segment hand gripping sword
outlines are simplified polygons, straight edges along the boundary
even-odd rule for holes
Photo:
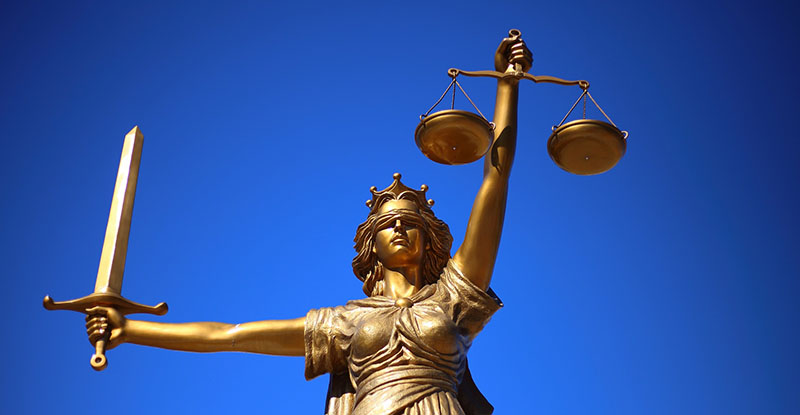
[[[44,308],[51,310],[70,310],[89,314],[87,310],[96,306],[105,306],[114,308],[124,315],[136,313],[144,313],[163,315],[169,310],[164,301],[154,306],[147,306],[130,301],[120,295],[130,229],[136,187],[143,143],[143,137],[137,125],[125,137],[101,256],[94,293],[79,299],[55,303],[49,296],[45,296],[43,302]],[[105,347],[110,335],[110,330],[106,330],[101,339],[95,341],[95,351],[90,360],[91,366],[96,370],[103,370],[107,365],[105,354]]]

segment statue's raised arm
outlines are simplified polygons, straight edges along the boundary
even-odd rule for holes
[[[454,261],[471,281],[484,290],[488,288],[492,275],[503,226],[508,189],[509,178],[515,152],[517,133],[518,78],[514,77],[498,78],[498,83],[494,116],[494,139],[485,157],[483,181],[474,202],[463,242],[453,257]],[[498,72],[527,72],[532,66],[532,55],[517,33],[502,41],[495,55],[495,67]]]

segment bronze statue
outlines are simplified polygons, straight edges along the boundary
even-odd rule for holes
[[[501,304],[489,288],[503,224],[510,172],[515,150],[518,77],[499,78],[494,119],[495,129],[494,140],[485,158],[483,181],[474,203],[463,243],[450,258],[452,239],[448,226],[432,213],[433,200],[426,200],[426,185],[418,191],[402,185],[400,174],[395,174],[393,183],[383,191],[372,188],[368,219],[357,228],[353,269],[369,298],[351,301],[342,306],[312,310],[304,317],[291,320],[269,320],[237,324],[202,322],[176,324],[131,320],[116,308],[98,306],[87,310],[86,326],[90,341],[95,344],[106,339],[105,347],[111,349],[125,342],[175,350],[202,352],[234,351],[305,357],[307,379],[329,372],[332,379],[325,414],[491,414],[492,408],[475,387],[467,370],[466,354],[473,340]],[[498,72],[529,70],[532,64],[531,53],[517,35],[503,40],[496,53],[495,65]]]
[[[613,167],[625,153],[627,133],[618,129],[588,92],[589,83],[528,74],[533,59],[518,30],[512,29],[495,52],[495,71],[464,71],[452,68],[447,72],[453,80],[434,108],[455,85],[466,95],[456,79],[458,75],[498,78],[494,122],[470,112],[452,109],[423,115],[415,134],[418,147],[432,160],[447,164],[464,164],[484,157],[484,178],[475,200],[463,242],[451,259],[452,236],[447,225],[434,215],[425,184],[418,191],[403,185],[397,172],[391,185],[380,192],[373,186],[367,219],[356,230],[353,272],[362,281],[366,299],[350,301],[342,306],[312,310],[304,317],[291,320],[267,320],[233,325],[213,322],[161,323],[126,319],[126,315],[136,313],[165,314],[168,307],[163,303],[151,307],[131,302],[120,295],[143,137],[137,126],[126,135],[94,293],[79,299],[55,303],[48,295],[44,300],[45,309],[65,309],[87,313],[87,334],[96,351],[90,362],[96,371],[106,368],[105,350],[127,343],[194,352],[233,351],[305,357],[305,378],[331,374],[325,413],[331,415],[400,414],[491,414],[493,409],[473,384],[466,357],[472,341],[502,304],[489,287],[503,226],[509,178],[516,146],[518,87],[520,79],[581,87],[582,94],[551,134],[547,148],[555,163],[568,172],[584,175],[601,173]],[[590,98],[609,122],[581,119],[564,124],[581,99]]]

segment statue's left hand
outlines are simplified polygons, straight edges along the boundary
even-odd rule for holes
[[[519,63],[523,72],[527,72],[531,69],[533,60],[531,51],[527,47],[525,43],[521,38],[518,31],[512,30],[509,37],[503,39],[495,54],[495,69],[499,72],[504,72],[509,69],[509,66],[513,67],[515,64]],[[512,34],[516,31],[516,37]]]

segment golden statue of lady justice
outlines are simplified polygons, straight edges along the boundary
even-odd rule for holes
[[[305,375],[309,379],[328,372],[332,377],[325,410],[327,415],[434,414],[491,414],[492,408],[474,386],[466,364],[466,354],[475,336],[502,305],[489,289],[503,225],[509,178],[516,145],[518,87],[519,77],[532,67],[531,53],[517,34],[503,40],[495,55],[495,69],[501,73],[514,73],[518,76],[499,77],[494,118],[494,138],[485,158],[483,181],[474,203],[463,243],[450,258],[452,239],[448,226],[435,216],[426,197],[427,186],[415,191],[401,183],[401,174],[395,174],[393,184],[380,192],[373,186],[367,219],[356,230],[353,269],[369,298],[351,301],[342,306],[310,310],[306,316],[291,320],[270,320],[233,324],[211,322],[163,323],[126,319],[124,306],[95,306],[87,311],[86,326],[90,341],[98,345],[97,364],[105,365],[103,346],[109,349],[127,343],[194,352],[216,352],[231,351],[290,356],[305,356]],[[119,272],[117,276],[106,277],[90,297],[102,299],[118,296],[121,283],[121,270],[112,270],[114,258],[110,257],[109,273]],[[52,300],[46,297],[45,307],[56,308]],[[108,299],[93,304],[118,304]]]

